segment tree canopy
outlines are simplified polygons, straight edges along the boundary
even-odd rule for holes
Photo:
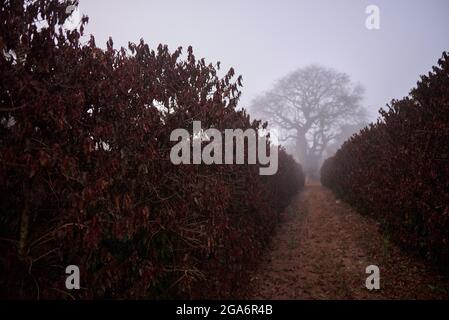
[[[251,110],[263,119],[269,121],[271,125],[279,130],[281,140],[285,141],[289,140],[294,142],[298,159],[309,173],[315,173],[317,169],[319,160],[328,146],[341,132],[342,126],[361,122],[364,118],[364,111],[360,103],[362,99],[364,90],[361,86],[353,83],[347,74],[328,68],[316,65],[312,65],[297,70],[280,79],[272,89],[252,101]]]

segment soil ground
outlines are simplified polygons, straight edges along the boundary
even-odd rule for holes
[[[258,269],[251,279],[251,299],[440,299],[449,297],[448,280],[433,270],[420,259],[404,252],[391,243],[381,231],[379,225],[373,220],[357,213],[349,205],[336,199],[332,192],[318,183],[308,182],[304,190],[298,194],[286,211],[285,221],[280,225]],[[367,276],[366,267],[370,265],[377,265],[380,270],[380,290],[367,290],[365,283]]]

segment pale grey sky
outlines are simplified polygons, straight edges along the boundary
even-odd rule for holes
[[[97,44],[103,46],[111,35],[116,46],[126,46],[129,41],[137,42],[141,37],[154,48],[160,43],[167,44],[173,50],[179,46],[192,45],[196,56],[205,58],[210,62],[221,61],[224,70],[234,66],[237,73],[243,75],[244,83],[241,107],[247,107],[254,96],[270,88],[276,80],[291,71],[312,63],[321,64],[348,73],[354,81],[362,84],[366,89],[365,107],[369,110],[372,121],[377,117],[377,110],[394,98],[403,98],[416,83],[420,74],[427,73],[445,50],[449,50],[449,0],[258,0],[132,0],[122,1],[100,0],[80,0],[80,11],[89,16],[90,21],[86,31],[95,35]],[[380,8],[380,30],[369,30],[365,28],[366,13],[365,9],[370,3]]]

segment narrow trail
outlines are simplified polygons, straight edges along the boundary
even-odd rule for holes
[[[251,279],[251,298],[256,299],[429,299],[448,298],[448,280],[431,270],[418,258],[408,255],[391,243],[382,234],[378,225],[374,220],[360,215],[345,203],[338,201],[330,190],[318,184],[308,183],[304,191],[295,198],[286,212],[286,221],[279,227],[259,268]],[[366,275],[365,268],[369,265],[377,265],[380,270],[380,290],[369,291],[365,286]]]

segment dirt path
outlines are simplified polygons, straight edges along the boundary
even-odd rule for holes
[[[296,197],[288,209],[286,221],[280,226],[262,263],[260,268],[252,278],[252,298],[258,299],[428,299],[448,297],[448,282],[431,270],[418,258],[409,256],[390,243],[380,232],[376,222],[358,214],[348,205],[337,200],[330,190],[317,184],[308,184],[304,191]],[[366,277],[365,268],[372,264],[380,267],[380,290],[368,291],[365,286]]]

